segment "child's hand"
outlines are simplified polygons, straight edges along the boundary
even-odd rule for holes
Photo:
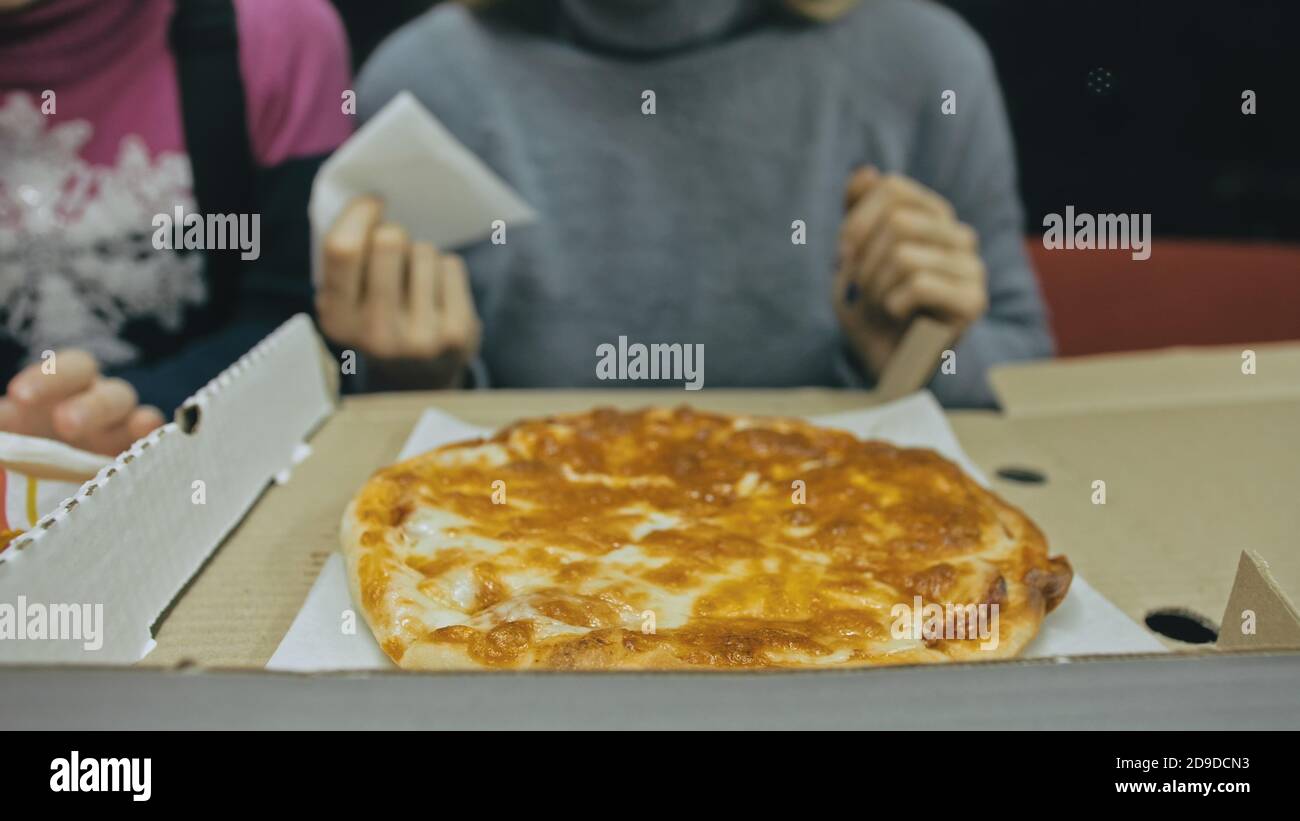
[[[57,439],[84,450],[109,455],[118,454],[139,438],[163,424],[164,418],[156,407],[139,405],[135,389],[123,379],[101,377],[95,359],[85,351],[69,349],[57,352],[51,361],[29,365],[10,381],[4,398],[0,400],[0,431]]]

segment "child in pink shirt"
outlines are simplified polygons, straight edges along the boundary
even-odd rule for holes
[[[307,206],[312,177],[322,161],[351,131],[343,95],[352,86],[342,25],[326,0],[0,0],[0,376],[9,388],[0,403],[0,430],[60,438],[87,449],[114,453],[159,423],[171,410],[293,312],[310,310]],[[229,214],[224,245],[208,229],[197,248],[169,227],[179,216]],[[54,375],[40,366],[56,351]]]

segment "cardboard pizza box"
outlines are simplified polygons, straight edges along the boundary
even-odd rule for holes
[[[680,391],[504,391],[338,397],[338,369],[305,317],[297,317],[266,340],[182,408],[176,421],[137,444],[0,558],[0,603],[24,594],[35,600],[108,603],[103,646],[90,654],[64,642],[0,643],[0,687],[22,698],[0,701],[0,726],[392,726],[412,721],[439,726],[564,726],[566,716],[585,726],[742,726],[750,725],[920,726],[933,719],[955,726],[1046,726],[1084,718],[1074,698],[1114,691],[1116,721],[1144,715],[1149,723],[1299,724],[1300,626],[1292,602],[1300,584],[1295,548],[1294,459],[1300,434],[1283,420],[1300,418],[1300,346],[1260,347],[1253,382],[1239,383],[1220,373],[1241,351],[1184,351],[1007,368],[994,376],[1006,413],[954,412],[949,418],[968,452],[990,476],[1043,477],[1038,485],[997,478],[996,490],[1025,509],[1090,582],[1137,622],[1169,610],[1221,632],[1218,645],[1169,643],[1183,651],[1170,657],[1083,658],[773,675],[622,675],[349,673],[289,676],[263,670],[336,544],[340,511],[369,473],[392,461],[422,410],[433,404],[472,423],[495,427],[521,417],[610,405],[630,407],[683,401]],[[725,411],[809,415],[856,408],[906,393],[924,384],[951,333],[931,324],[912,333],[878,392],[820,390],[702,391],[688,397],[698,407]],[[993,688],[978,704],[927,706],[917,693],[959,692],[978,680]],[[901,706],[890,718],[860,708],[868,694]],[[1230,679],[1238,698],[1232,711],[1215,702],[1214,689]],[[718,707],[726,692],[750,699],[750,709]],[[1095,481],[1105,481],[1105,504],[1097,504]],[[574,703],[609,708],[584,713]],[[1168,697],[1174,680],[1183,696]]]
[[[1300,428],[1300,344],[1172,350],[1135,355],[1111,355],[995,369],[991,379],[1002,403],[997,446],[978,424],[955,423],[963,441],[984,454],[991,475],[1009,464],[1041,470],[1042,484],[997,483],[999,492],[1028,510],[1084,576],[1104,581],[1106,595],[1136,621],[1183,619],[1185,631],[1204,624],[1219,635],[1218,645],[1237,648],[1300,647],[1293,600],[1300,594],[1300,507],[1293,501],[1300,486]],[[1231,614],[1230,598],[1243,604]]]

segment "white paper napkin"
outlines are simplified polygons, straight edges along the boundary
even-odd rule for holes
[[[315,254],[314,271],[318,283],[320,241],[350,200],[365,194],[377,194],[384,200],[386,219],[402,224],[413,240],[430,242],[442,250],[454,249],[489,237],[493,220],[501,220],[511,227],[527,224],[536,220],[535,211],[507,184],[453,136],[411,93],[403,91],[391,100],[324,163],[314,182],[309,209]]]
[[[345,633],[342,628],[346,613],[355,612],[348,587],[342,555],[335,552],[325,564],[304,605],[266,667],[274,670],[302,671],[393,669],[394,665],[381,650],[359,612],[353,617],[355,632]],[[1022,657],[1062,657],[1091,654],[1165,652],[1165,646],[1076,575],[1066,600],[1049,616]],[[937,401],[926,391],[874,408],[809,418],[815,423],[848,431],[864,438],[884,439],[899,445],[929,447],[961,466],[983,485],[989,483],[962,450]],[[405,444],[399,458],[407,458],[443,444],[489,433],[433,408],[424,412]],[[1068,554],[1068,545],[1057,548]]]

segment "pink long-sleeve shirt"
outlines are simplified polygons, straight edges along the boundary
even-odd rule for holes
[[[151,219],[178,206],[195,211],[176,63],[167,36],[177,0],[39,0],[31,6],[0,15],[0,378],[49,349],[74,346],[91,350],[106,367],[129,367],[154,360],[188,344],[187,325],[203,309],[212,289],[205,280],[202,255],[160,251],[148,244]],[[350,133],[351,124],[339,101],[351,84],[344,30],[328,0],[234,0],[249,137],[254,161],[260,170],[327,154]]]

